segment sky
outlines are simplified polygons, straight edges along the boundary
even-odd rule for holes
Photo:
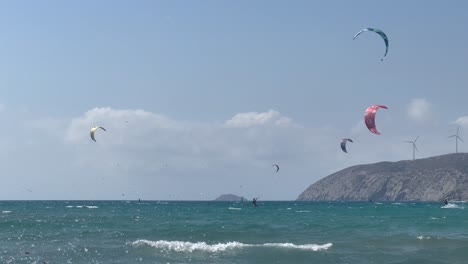
[[[455,140],[449,137],[460,127],[460,138],[468,140],[468,77],[466,73],[468,32],[468,1],[458,1],[138,1],[0,1],[0,116],[4,127],[0,132],[0,200],[81,199],[211,200],[222,194],[232,193],[262,200],[293,200],[311,184],[332,173],[353,165],[412,159],[412,146],[402,141],[418,139],[416,158],[423,158],[455,152]],[[373,104],[382,104],[390,108],[377,111],[376,123],[381,135],[370,134],[363,122],[364,109]],[[373,27],[383,30],[389,38],[389,51],[385,61],[379,61],[385,51],[384,43],[377,34],[367,32],[352,40],[360,29]],[[340,151],[341,138],[352,138],[347,154]],[[88,134],[93,126],[103,126],[107,131],[97,130],[95,143]],[[459,152],[468,152],[468,142],[459,142]],[[277,174],[273,164],[281,166]]]

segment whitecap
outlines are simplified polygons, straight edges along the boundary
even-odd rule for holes
[[[73,208],[75,206],[66,206],[66,208]]]
[[[452,203],[449,203],[443,206],[441,206],[441,208],[450,209],[456,208],[461,209],[465,208],[462,206],[461,207],[457,205]]]
[[[296,211],[294,212],[303,213],[307,213],[311,211],[303,210],[299,210],[301,211]]]
[[[308,250],[315,251],[326,250],[332,246],[332,243],[327,243],[322,245],[312,244],[297,245],[290,243],[276,243],[254,244],[246,244],[239,242],[233,241],[235,242],[219,243],[210,245],[205,242],[199,242],[169,241],[161,240],[157,241],[153,241],[141,239],[133,242],[132,243],[133,246],[150,246],[155,248],[169,251],[186,252],[200,251],[211,252],[219,252],[229,250],[248,248],[255,247],[284,248],[293,249]]]
[[[13,211],[3,211],[1,212],[6,214],[8,213],[11,213]]]
[[[133,241],[132,245],[137,246],[145,245],[160,249],[171,251],[184,252],[192,252],[196,250],[202,251],[213,252],[224,251],[230,249],[242,248],[250,245],[237,242],[220,243],[211,245],[209,245],[204,242],[196,242],[196,243],[180,241],[169,241],[161,240],[157,241],[143,240],[138,240],[134,242]]]
[[[85,206],[90,209],[94,209],[99,208],[98,206]]]
[[[332,246],[334,244],[330,243],[327,243],[322,245],[312,244],[297,245],[290,243],[265,243],[267,244],[263,244],[263,246],[270,247],[289,248],[307,250],[318,251],[322,250],[326,250]]]
[[[240,210],[243,208],[230,207],[227,209],[232,210]]]
[[[427,239],[431,239],[431,237],[427,236],[419,236],[416,238],[420,240]]]

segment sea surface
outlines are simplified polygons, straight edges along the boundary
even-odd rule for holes
[[[0,206],[0,263],[312,263],[425,263],[468,263],[468,210],[463,203],[452,203],[447,206],[439,203],[298,202],[258,202],[259,207],[253,208],[250,202],[238,203],[220,202],[128,201],[1,201]]]

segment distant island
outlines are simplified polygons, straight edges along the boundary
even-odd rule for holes
[[[216,201],[245,201],[246,199],[244,197],[235,195],[233,194],[224,194],[213,200]]]
[[[299,195],[298,201],[424,201],[463,200],[468,200],[468,153],[458,153],[414,160],[407,160],[395,162],[381,162],[372,164],[352,166],[332,174],[314,183]]]

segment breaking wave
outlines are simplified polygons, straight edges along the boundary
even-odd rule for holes
[[[256,247],[279,248],[283,248],[305,250],[315,251],[326,250],[332,246],[332,243],[327,243],[322,245],[312,244],[297,245],[290,243],[276,243],[254,244],[246,244],[239,242],[233,241],[235,242],[219,243],[210,245],[205,242],[196,242],[196,243],[180,241],[169,241],[163,240],[155,241],[145,240],[141,239],[143,240],[138,240],[131,243],[134,246],[148,246],[153,247],[159,249],[170,251],[185,252],[202,251],[209,252],[218,252],[236,249],[249,248]]]
[[[86,205],[82,206],[84,205],[80,205],[74,206],[69,205],[64,207],[69,208],[74,208],[72,207],[79,208],[83,208],[85,207],[89,209],[95,209],[100,207],[96,206],[91,205],[91,206]]]
[[[461,209],[465,209],[464,208],[463,206],[458,206],[457,204],[449,203],[445,205],[440,208],[450,209],[455,208]]]
[[[427,239],[431,239],[431,237],[427,236],[419,236],[416,238],[420,240]]]

